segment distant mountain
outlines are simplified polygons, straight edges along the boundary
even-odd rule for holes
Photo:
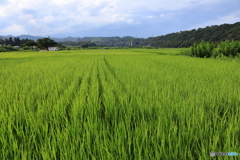
[[[59,40],[58,42],[65,45],[71,45],[76,46],[82,43],[89,42],[95,43],[95,44],[99,46],[116,47],[133,46],[140,45],[138,46],[142,45],[145,40],[144,38],[137,38],[129,36],[121,37],[116,36],[114,37],[82,37],[84,38],[76,37],[78,38],[68,37],[63,39],[62,38],[60,42]]]
[[[73,37],[69,36],[65,38],[61,38],[49,37],[52,39],[56,41],[57,42],[64,42],[69,41],[76,42],[83,41],[98,42],[115,41],[123,41],[127,40],[132,41],[130,40],[137,39],[135,38],[130,36],[121,37],[123,38],[117,36],[113,37]],[[19,37],[21,39],[30,39],[35,41],[42,38],[45,38],[40,36],[24,35],[17,36],[9,35],[4,35],[1,37],[5,38],[14,37],[12,38],[17,37]],[[138,39],[144,40],[143,39],[145,38],[137,38]]]
[[[39,36],[25,35],[16,36],[10,35],[9,35],[3,35],[0,37],[6,38],[13,37],[11,38],[18,37],[21,39],[30,39],[36,41],[36,40],[44,37]]]
[[[57,42],[70,41],[76,42],[80,39],[82,38],[78,37],[74,37],[68,36],[70,37],[63,38],[59,38],[49,37],[52,39],[56,41]]]
[[[24,35],[20,35],[19,38],[22,39],[30,39],[35,41],[44,37],[38,36]]]
[[[194,29],[189,31],[182,31],[174,33],[159,36],[155,37],[150,37],[146,39],[142,38],[137,38],[129,36],[121,37],[116,36],[110,37],[71,37],[71,36],[64,38],[59,38],[49,37],[59,43],[67,45],[76,45],[76,46],[85,41],[94,43],[99,46],[137,46],[135,45],[143,46],[148,45],[146,46],[160,47],[164,48],[167,47],[171,47],[175,48],[179,47],[188,47],[196,43],[203,41],[218,43],[225,40],[240,40],[240,22],[236,22],[238,23],[230,24],[214,25],[203,28]],[[16,36],[8,35],[6,36],[0,36],[0,39],[5,39],[11,37],[18,37],[21,39],[26,39],[36,40],[45,37],[38,36],[24,35]]]
[[[203,28],[194,29],[190,31],[183,31],[155,37],[150,37],[146,39],[146,43],[154,47],[175,47],[173,48],[180,47],[188,47],[194,44],[194,43],[198,43],[202,41],[203,40],[204,41],[218,43],[221,41],[228,40],[240,40],[240,22],[236,22],[238,23],[230,24],[214,25]]]

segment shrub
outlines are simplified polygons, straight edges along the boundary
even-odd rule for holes
[[[88,45],[87,44],[83,44],[82,43],[81,48],[88,48]]]
[[[210,43],[202,41],[201,43],[197,44],[196,43],[192,46],[190,48],[190,53],[187,53],[194,57],[198,57],[202,58],[207,57],[211,57],[212,53],[212,50],[217,46],[213,43]]]
[[[146,49],[154,49],[154,47],[150,46],[144,46],[141,48]]]
[[[6,52],[6,49],[4,47],[0,47],[0,52]]]
[[[28,46],[25,46],[24,48],[23,46],[23,50],[30,50],[32,48]]]
[[[17,51],[18,49],[13,47],[9,45],[5,46],[0,47],[0,52],[4,52],[13,51]]]
[[[238,41],[231,41],[227,40],[222,42],[221,42],[217,45],[213,43],[210,43],[202,41],[201,43],[197,44],[196,43],[192,46],[188,48],[181,51],[180,50],[181,54],[190,56],[195,57],[201,57],[199,58],[210,57],[220,58],[227,57],[234,57],[239,56],[240,52],[240,42]]]
[[[102,47],[97,46],[94,46],[90,47],[87,48],[91,49],[101,49]]]
[[[224,55],[222,56],[230,57],[234,57],[238,55],[239,52],[240,54],[240,42],[238,41],[231,41],[227,40],[223,42],[221,42],[219,43],[217,47],[217,49],[216,47],[213,51],[213,57],[218,57]]]
[[[191,53],[190,48],[186,48],[182,50],[181,49],[180,54],[184,55],[191,56]]]

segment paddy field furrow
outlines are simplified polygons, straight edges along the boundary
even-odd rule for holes
[[[102,62],[103,73],[107,82],[107,87],[110,88],[111,88],[111,94],[113,94],[114,99],[113,101],[115,102],[115,106],[119,106],[123,108],[124,108],[124,103],[130,103],[132,99],[132,95],[131,95],[130,91],[127,90],[125,86],[121,81],[116,74],[111,68],[112,68],[108,63],[105,57],[104,58],[103,64]]]
[[[150,50],[144,49],[110,50],[88,50],[49,52],[43,53],[4,53],[4,59],[0,56],[0,160],[15,159],[52,159],[141,159],[209,159],[209,151],[238,151],[240,139],[239,117],[240,111],[240,88],[239,84],[240,74],[239,70],[240,66],[239,62],[213,59],[204,59],[167,55],[178,51],[173,49],[160,49]]]
[[[105,65],[107,69],[118,83],[122,86],[122,88],[126,93],[126,87],[125,89],[124,85],[118,77],[112,68],[107,61],[105,57],[104,57],[103,61],[104,59],[104,65]]]
[[[104,90],[103,81],[102,83],[103,79],[101,78],[102,76],[100,70],[102,70],[101,65],[101,60],[102,59],[98,60],[97,67],[97,73],[96,77],[97,75],[98,91],[98,102],[100,106],[98,113],[98,114],[100,118],[101,119],[105,119],[106,110],[105,103]]]

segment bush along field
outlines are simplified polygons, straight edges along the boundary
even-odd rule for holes
[[[53,52],[13,52],[0,54],[0,160],[19,159],[41,159],[45,160],[64,159],[88,159],[105,160],[140,159],[144,160],[175,159],[187,160],[191,159],[202,160],[210,159],[210,152],[238,152],[240,148],[240,121],[239,117],[240,111],[240,63],[233,61],[224,61],[212,59],[200,59],[179,55],[179,50],[173,49],[141,49],[103,50],[98,49],[94,50],[65,51]]]
[[[197,44],[196,43],[192,46],[188,48],[181,51],[181,54],[186,55],[188,55],[194,57],[198,57],[202,58],[206,57],[207,58],[212,57],[216,58],[227,57],[239,57],[240,55],[240,41],[233,41],[225,40],[227,41],[223,41],[218,44],[207,42],[202,41],[201,43]]]

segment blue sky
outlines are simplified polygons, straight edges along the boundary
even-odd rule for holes
[[[0,0],[0,35],[12,35],[16,36],[24,34],[39,36],[64,37],[71,36],[75,37],[96,36],[100,36],[104,37],[111,36],[132,36],[140,38],[145,38],[153,36],[165,35],[169,33],[176,32],[214,25],[218,25],[226,23],[230,23],[231,24],[240,21],[240,0],[131,0],[60,0]]]

